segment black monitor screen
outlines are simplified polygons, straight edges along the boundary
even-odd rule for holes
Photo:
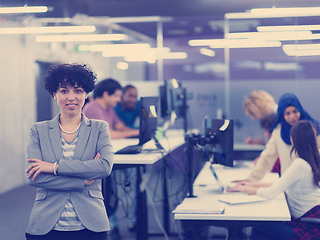
[[[139,136],[139,145],[142,145],[152,139],[152,138],[155,134],[157,129],[157,113],[158,97],[141,97],[140,104],[140,115]]]
[[[165,80],[164,85],[165,86],[160,86],[160,93],[161,117],[166,118],[164,117],[170,116],[174,111],[176,115],[178,117],[183,117],[186,110],[185,101],[185,90],[180,83],[178,83],[176,79],[171,79],[169,80]]]
[[[234,156],[233,152],[234,136],[234,125],[233,120],[223,119],[212,119],[211,126],[206,126],[206,131],[205,133],[207,138],[210,138],[213,145],[213,155],[214,153],[213,163],[221,164],[227,166],[233,166],[233,160]]]

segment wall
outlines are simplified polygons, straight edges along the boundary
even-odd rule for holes
[[[1,111],[0,125],[0,193],[11,189],[22,184],[24,180],[25,148],[27,140],[27,133],[29,128],[35,117],[35,92],[33,78],[34,80],[34,72],[35,68],[32,60],[30,57],[30,49],[26,48],[26,42],[18,37],[1,37],[0,40],[1,43],[0,48],[1,55],[0,60],[0,73],[1,77],[0,84],[0,113]]]
[[[128,77],[132,81],[139,79],[144,79],[144,64],[136,64],[127,71],[123,71],[116,68],[117,59],[111,60],[104,58],[98,53],[75,53],[73,44],[60,44],[36,43],[33,36],[7,36],[1,35],[0,40],[1,44],[0,49],[1,54],[0,59],[0,73],[1,77],[0,84],[0,112],[1,112],[0,125],[0,194],[22,185],[25,184],[25,174],[26,148],[30,127],[36,120],[36,78],[38,77],[39,69],[36,61],[50,62],[55,63],[84,63],[89,64],[98,75],[98,79],[102,79],[108,77],[113,77],[121,81],[128,81]]]

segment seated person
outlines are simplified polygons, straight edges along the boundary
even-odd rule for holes
[[[137,121],[139,117],[140,111],[140,102],[137,98],[138,94],[136,87],[132,85],[128,85],[123,88],[121,99],[121,100],[114,109],[118,117],[124,122],[127,127],[134,128],[138,128],[138,124],[139,124]]]
[[[282,192],[286,193],[287,200],[292,218],[292,221],[286,225],[282,223],[272,224],[268,224],[265,226],[257,227],[253,233],[253,239],[293,239],[295,240],[302,239],[306,240],[319,239],[320,234],[320,230],[318,226],[314,224],[300,221],[302,217],[315,218],[320,218],[320,157],[317,142],[315,129],[310,121],[306,120],[301,120],[293,125],[290,131],[292,146],[291,156],[295,158],[292,163],[284,173],[279,180],[272,184],[256,182],[245,182],[229,189],[228,191],[239,191],[258,195],[267,199],[272,199]],[[275,226],[280,224],[284,225],[280,228]]]
[[[85,105],[83,109],[83,113],[90,119],[95,119],[104,120],[109,123],[110,133],[112,139],[116,139],[139,136],[139,129],[133,129],[128,127],[119,119],[114,110],[114,107],[120,102],[120,98],[122,93],[122,88],[120,84],[116,81],[112,79],[106,79],[99,82],[95,87],[93,95],[93,99]]]

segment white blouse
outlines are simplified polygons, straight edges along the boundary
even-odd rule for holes
[[[313,175],[312,170],[309,164],[304,160],[300,158],[296,158],[288,169],[284,173],[281,178],[271,186],[266,188],[264,187],[259,188],[256,195],[269,199],[273,198],[284,191],[285,191],[290,211],[292,216],[296,218],[300,217],[315,206],[320,204],[320,188],[315,185],[313,181]]]

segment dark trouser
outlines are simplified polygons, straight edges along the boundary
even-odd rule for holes
[[[95,232],[85,229],[84,230],[76,231],[58,231],[52,230],[48,233],[44,235],[33,235],[26,233],[26,239],[29,240],[107,240],[107,232]]]

